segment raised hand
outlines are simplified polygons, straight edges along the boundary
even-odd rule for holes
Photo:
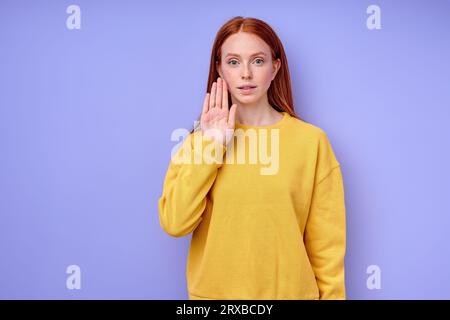
[[[226,81],[219,77],[216,82],[213,83],[211,87],[211,92],[206,94],[204,101],[200,124],[202,132],[205,135],[213,138],[222,143],[226,146],[233,136],[235,127],[235,117],[237,105],[233,104],[229,111],[228,104],[228,91]]]

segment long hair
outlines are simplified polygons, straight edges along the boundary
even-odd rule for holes
[[[292,94],[290,75],[287,60],[283,46],[279,38],[272,28],[265,22],[256,18],[237,16],[227,21],[217,33],[212,47],[208,81],[207,80],[206,93],[211,87],[213,82],[220,76],[217,70],[216,60],[221,65],[221,47],[228,37],[240,31],[251,33],[259,37],[268,44],[271,50],[272,60],[280,59],[281,65],[267,92],[268,100],[269,104],[276,110],[280,112],[283,111],[296,118],[300,119],[295,112]],[[192,129],[191,133],[200,127],[200,116],[197,121],[197,126]],[[231,96],[228,92],[229,109],[232,104]]]

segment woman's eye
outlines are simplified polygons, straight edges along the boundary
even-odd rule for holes
[[[258,58],[254,60],[256,64],[260,65],[264,63],[264,60],[260,58]],[[238,63],[238,61],[234,59],[233,60],[229,60],[228,63],[230,65],[237,65]]]

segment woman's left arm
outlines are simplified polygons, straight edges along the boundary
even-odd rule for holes
[[[320,299],[346,299],[345,288],[344,258],[346,250],[346,227],[343,182],[339,165],[331,170],[329,174],[315,186],[304,236],[305,244],[311,264],[315,273],[320,294]]]
[[[344,258],[346,251],[346,212],[343,180],[340,165],[336,159],[328,139],[322,130],[318,146],[318,158],[315,181],[311,198],[308,217],[305,227],[304,239],[305,245],[316,279],[320,294],[320,299],[346,299],[344,262]]]

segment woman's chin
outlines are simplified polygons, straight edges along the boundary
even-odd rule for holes
[[[257,101],[257,97],[253,95],[244,95],[237,97],[237,99],[236,99],[239,103],[240,104],[249,104],[253,103]]]

